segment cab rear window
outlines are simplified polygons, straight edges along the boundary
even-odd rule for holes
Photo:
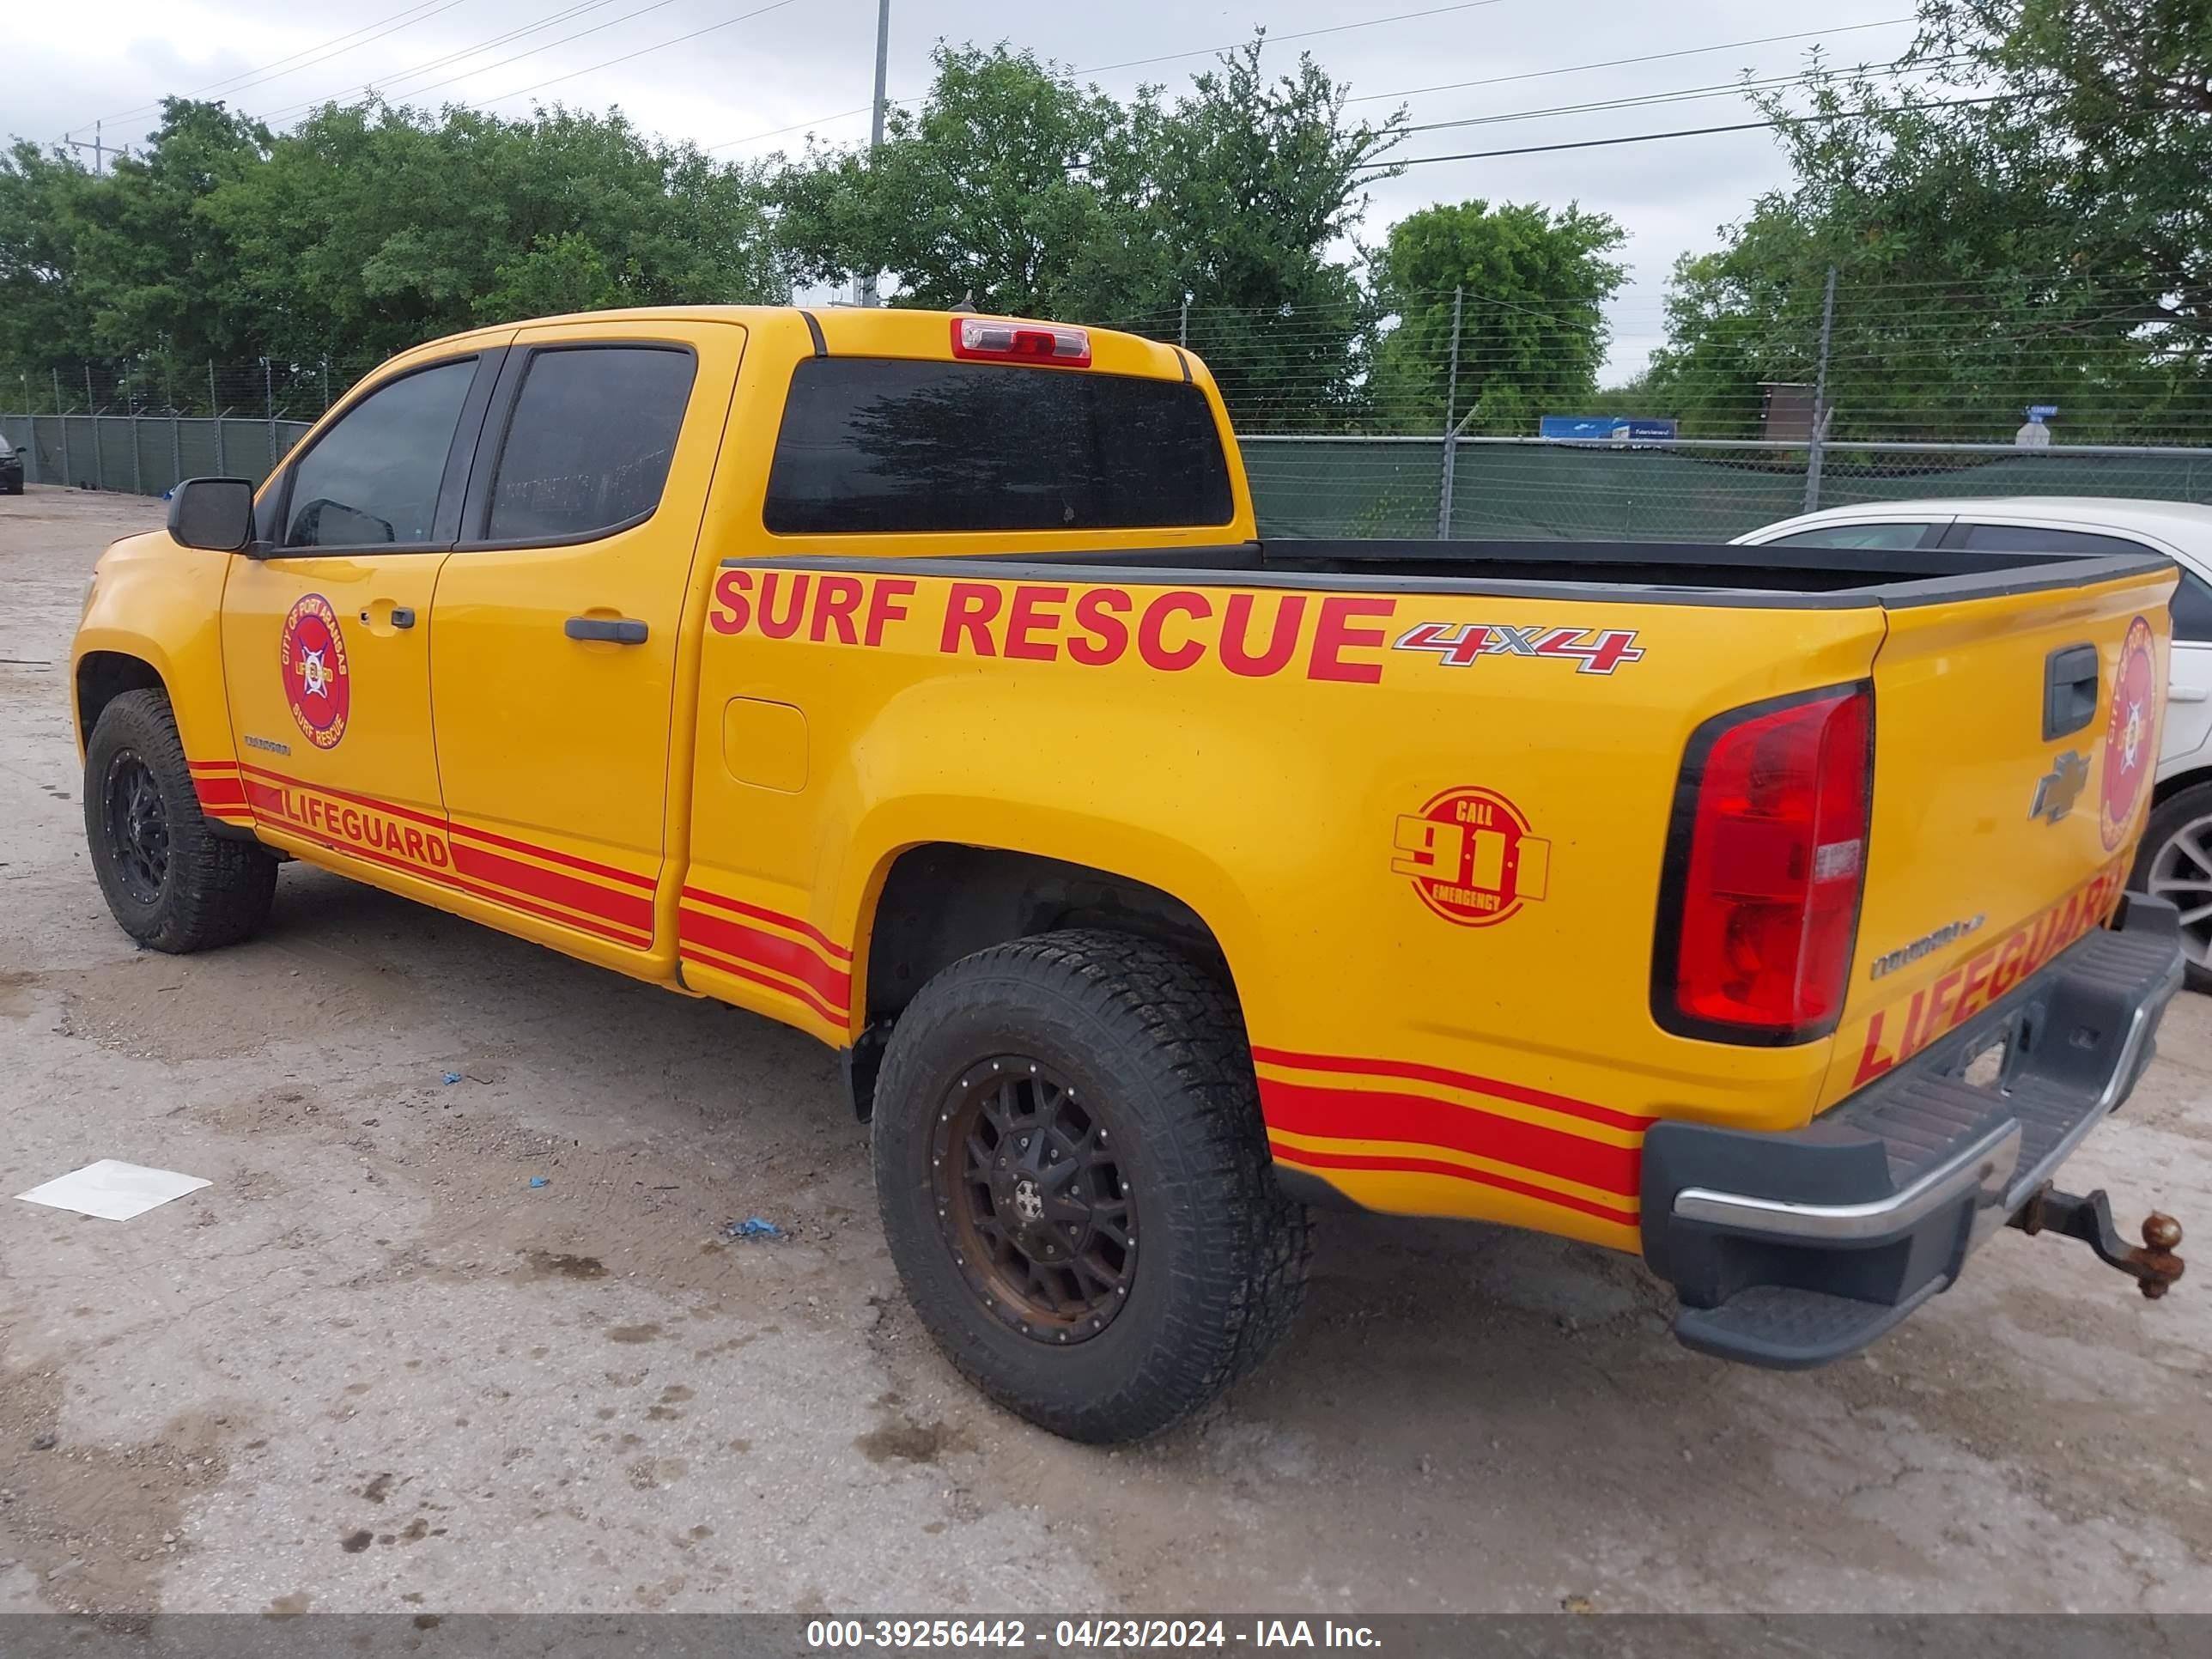
[[[765,528],[776,534],[1138,529],[1226,525],[1235,510],[1225,456],[1203,392],[1186,382],[999,364],[812,357],[795,370],[774,454],[764,509]]]

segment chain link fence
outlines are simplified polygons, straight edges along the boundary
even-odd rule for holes
[[[1269,308],[1189,306],[1115,323],[1200,356],[1218,380],[1239,434],[1262,532],[1275,537],[1340,536],[1720,540],[1817,507],[1955,495],[2075,495],[2212,501],[2212,345],[2173,316],[2171,300],[2110,280],[2069,276],[2052,283],[1957,287],[1832,279],[1756,295],[1626,295],[1607,306],[1544,306],[1466,289]],[[336,357],[315,362],[177,364],[141,360],[0,368],[0,428],[25,453],[29,481],[160,495],[181,477],[217,472],[260,480],[372,363]],[[1644,371],[1601,390],[1599,372],[1613,332],[1660,343]],[[1613,436],[1594,439],[1539,436],[1547,416],[1583,417]]]
[[[1808,491],[1808,452],[1800,444],[1686,440],[1657,446],[1516,438],[1312,437],[1256,434],[1239,441],[1263,536],[1722,541],[1815,507],[1958,496],[2077,495],[2212,501],[2212,447],[2072,446],[2025,451],[2005,445],[1829,443],[1820,477]],[[1442,508],[1448,470],[1452,485],[1449,520]]]

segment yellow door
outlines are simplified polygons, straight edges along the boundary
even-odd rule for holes
[[[590,955],[651,948],[653,890],[661,872],[678,646],[687,583],[745,333],[733,324],[626,319],[523,329],[507,358],[475,465],[460,542],[443,568],[434,603],[429,647],[438,760],[458,870],[526,915],[580,935]]]
[[[222,624],[225,682],[238,749],[232,785],[217,757],[191,757],[203,794],[236,789],[264,830],[353,860],[453,884],[430,718],[428,623],[438,573],[456,530],[473,433],[464,423],[480,417],[493,368],[487,356],[471,356],[406,370],[367,391],[310,439],[264,492],[257,508],[269,556],[238,557],[225,586]]]

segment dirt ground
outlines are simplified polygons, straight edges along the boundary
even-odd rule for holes
[[[272,927],[252,945],[185,960],[137,951],[109,920],[87,864],[66,703],[68,647],[85,575],[107,539],[158,522],[159,503],[38,489],[0,510],[0,1195],[106,1156],[191,1172],[214,1184],[127,1224],[88,1219],[0,1197],[0,1610],[1154,1611],[2212,1609],[2212,1268],[2154,1305],[2076,1245],[2001,1234],[1965,1279],[1867,1355],[1809,1376],[1767,1375],[1700,1359],[1667,1336],[1667,1298],[1632,1260],[1499,1230],[1324,1217],[1314,1294],[1299,1333],[1261,1373],[1198,1425],[1118,1455],[1063,1444],[984,1405],[939,1358],[903,1307],[878,1238],[862,1132],[841,1105],[829,1053],[758,1018],[669,995],[295,864],[283,873]],[[2185,997],[2142,1091],[2069,1167],[2073,1185],[2107,1185],[2130,1224],[2154,1203],[2212,1240],[2212,1004]],[[783,1244],[720,1241],[723,1223],[758,1214],[796,1236]]]

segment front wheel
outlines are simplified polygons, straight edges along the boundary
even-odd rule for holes
[[[92,864],[111,911],[125,932],[149,948],[180,954],[239,942],[259,930],[270,910],[278,867],[273,855],[258,845],[217,836],[201,811],[168,701],[160,690],[139,690],[119,695],[103,708],[88,744],[82,799]]]
[[[1234,994],[1197,963],[1145,939],[1086,929],[1041,935],[985,950],[951,965],[927,983],[893,1027],[875,1092],[872,1146],[878,1199],[891,1255],[911,1304],[951,1363],[992,1398],[1040,1426],[1081,1442],[1119,1443],[1159,1432],[1198,1409],[1261,1360],[1287,1328],[1303,1298],[1309,1249],[1307,1213],[1275,1187],[1249,1055]]]

